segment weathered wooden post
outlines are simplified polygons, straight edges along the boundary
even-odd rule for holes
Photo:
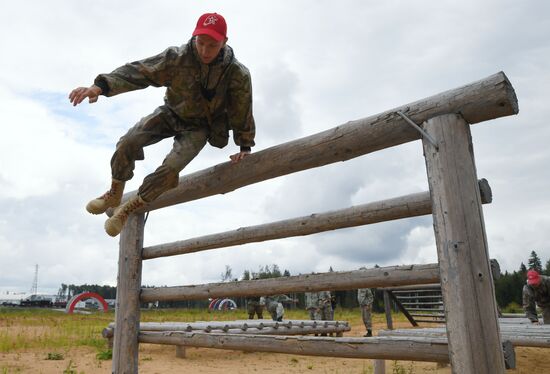
[[[391,304],[391,300],[388,293],[392,291],[384,290],[383,293],[384,304],[386,321],[388,330],[389,329],[393,329],[392,312]]]
[[[140,316],[140,298],[142,267],[141,251],[143,246],[144,222],[144,214],[134,214],[129,217],[120,237],[120,246],[118,268],[116,303],[115,316],[116,326],[115,330],[113,351],[112,372],[116,374],[133,374],[138,372],[138,340]]]
[[[378,359],[374,359],[376,360],[373,360],[373,373],[376,374],[384,374],[386,373],[385,366],[385,360]]]
[[[500,337],[494,289],[489,262],[488,248],[484,224],[469,124],[459,114],[449,114],[435,117],[424,122],[424,130],[436,140],[437,147],[423,139],[423,144],[432,203],[434,226],[439,261],[442,292],[444,300],[450,358],[453,373],[468,374],[485,374],[504,373],[505,367]]]

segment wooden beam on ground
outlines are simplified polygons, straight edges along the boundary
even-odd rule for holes
[[[333,230],[393,220],[430,214],[432,213],[430,193],[428,191],[365,204],[344,209],[258,225],[240,228],[236,230],[213,234],[144,248],[142,254],[142,259],[148,259],[190,253],[218,248],[225,248],[236,245],[290,237],[308,235]],[[492,203],[492,192],[486,179],[480,179],[479,186],[483,203]]]
[[[494,288],[478,184],[470,130],[467,120],[458,114],[448,114],[432,118],[424,123],[424,130],[438,142],[438,149],[424,139],[423,146],[432,201],[435,234],[440,268],[442,293],[445,304],[445,317],[451,355],[450,360],[454,373],[469,374],[500,374],[505,372],[504,358],[501,346]]]
[[[237,334],[271,335],[301,335],[324,334],[340,334],[352,330],[349,326],[340,325],[342,326],[306,326],[302,327],[298,326],[282,327],[278,328],[274,327],[265,327],[263,328],[251,327],[244,330],[240,328],[234,328],[226,330],[217,329],[213,330],[202,330],[196,329],[191,331],[178,329],[166,328],[150,330],[144,329],[140,330],[140,332],[191,332],[214,333]],[[114,334],[115,328],[105,328],[102,332],[102,337],[109,339]]]
[[[432,339],[391,337],[352,338],[308,337],[241,335],[222,334],[216,333],[156,332],[142,332],[139,336],[140,343],[175,345],[183,345],[187,347],[196,347],[213,348],[255,352],[266,352],[318,356],[371,359],[408,360],[413,361],[448,362],[449,357],[447,345],[445,339],[437,338]]]
[[[550,330],[543,331],[531,330],[528,331],[519,329],[508,329],[502,326],[501,333],[501,341],[510,341],[514,346],[521,347],[527,347],[550,348]],[[444,326],[439,328],[402,329],[392,330],[378,330],[378,336],[393,336],[424,337],[428,338],[433,337],[446,337],[446,330]]]
[[[267,328],[281,329],[295,327],[320,327],[324,328],[331,327],[349,327],[349,322],[345,321],[311,320],[291,320],[275,321],[268,319],[249,319],[245,320],[221,321],[174,322],[140,322],[139,327],[140,331],[182,331],[191,332],[195,330],[202,330],[208,332],[215,330],[221,330],[225,332],[231,329],[240,329],[244,331],[250,328],[262,329]],[[109,322],[108,328],[113,330],[117,324]]]
[[[375,115],[346,123],[323,132],[279,145],[252,154],[237,164],[226,162],[204,170],[180,177],[178,186],[162,195],[144,209],[153,210],[217,194],[224,194],[244,186],[284,175],[341,161],[345,161],[362,155],[419,139],[421,134],[396,113],[401,112],[417,123],[421,123],[433,117],[448,113],[461,113],[468,123],[472,124],[518,113],[518,102],[513,88],[503,71],[481,80]],[[136,190],[124,195],[123,200],[135,195]]]
[[[295,292],[306,292],[328,290],[345,290],[361,288],[373,288],[381,286],[392,286],[439,282],[439,266],[435,264],[423,264],[419,265],[393,266],[342,272],[332,272],[265,279],[231,282],[226,282],[186,286],[141,288],[141,302],[168,301],[177,301],[223,297],[254,296]]]

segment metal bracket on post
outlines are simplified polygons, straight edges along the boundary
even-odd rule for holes
[[[399,112],[395,112],[400,116],[409,124],[422,134],[421,135],[425,138],[438,150],[438,145],[434,138],[432,137],[418,125],[414,122],[402,112],[398,111]]]

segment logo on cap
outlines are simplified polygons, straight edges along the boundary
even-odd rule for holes
[[[214,25],[215,25],[218,20],[217,16],[211,15],[204,20],[203,25],[203,26]]]

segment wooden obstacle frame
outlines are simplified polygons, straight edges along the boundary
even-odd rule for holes
[[[178,186],[164,194],[145,208],[130,216],[120,236],[116,309],[112,372],[117,373],[138,373],[138,342],[257,351],[377,359],[397,359],[440,362],[450,361],[454,373],[474,374],[503,373],[505,369],[481,203],[481,194],[476,171],[470,128],[472,124],[518,113],[517,99],[512,86],[504,73],[500,72],[481,80],[372,116],[349,122],[323,132],[266,149],[250,155],[237,164],[224,163],[180,178]],[[391,287],[441,282],[444,302],[447,338],[399,337],[348,338],[272,336],[178,332],[168,334],[140,331],[140,303],[167,300],[186,300],[221,297],[263,295],[268,288],[273,294],[301,291],[339,290],[368,287]],[[223,194],[251,184],[296,172],[354,158],[422,138],[429,186],[429,191],[332,211],[143,248],[144,214],[149,211],[218,194]],[[297,236],[429,214],[433,215],[439,264],[398,266],[347,272],[338,272],[260,280],[158,288],[141,288],[142,261],[146,260],[268,240]],[[135,195],[134,191],[123,196],[124,201]]]

